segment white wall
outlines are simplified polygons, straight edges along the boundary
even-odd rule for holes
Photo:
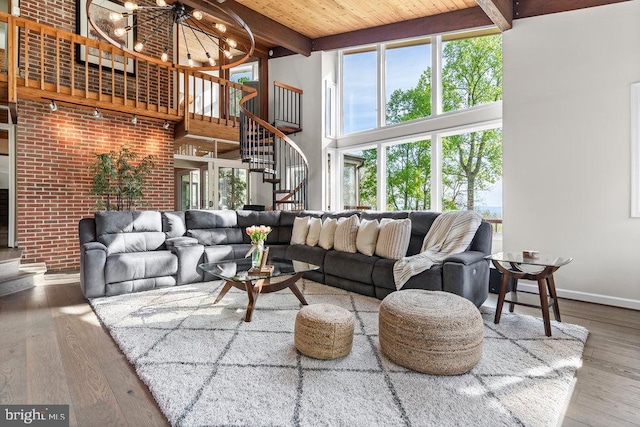
[[[273,80],[277,81],[303,90],[302,132],[289,136],[303,151],[309,163],[309,189],[308,193],[309,209],[318,210],[322,209],[322,163],[323,133],[323,122],[322,118],[323,110],[322,98],[324,93],[323,84],[323,53],[314,51],[309,58],[301,55],[296,55],[269,60],[269,86],[270,94],[269,99],[273,100]],[[271,115],[273,106],[269,105]]]
[[[504,187],[504,250],[534,249],[574,258],[573,262],[555,273],[560,296],[640,309],[640,219],[630,219],[630,84],[640,81],[640,1],[632,1],[570,12],[516,20],[512,29],[504,33],[504,93],[503,97],[504,149],[503,175]]]

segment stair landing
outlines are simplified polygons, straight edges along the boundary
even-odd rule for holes
[[[43,274],[46,270],[46,266],[38,264],[34,265],[27,265],[21,266],[20,262],[23,251],[19,248],[6,248],[0,250],[0,297],[32,288],[42,280]]]

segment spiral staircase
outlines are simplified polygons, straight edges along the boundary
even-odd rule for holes
[[[274,86],[274,123],[270,124],[257,116],[257,100],[258,92],[252,88],[246,88],[244,97],[240,101],[240,155],[242,161],[248,163],[250,172],[261,174],[263,182],[272,185],[272,204],[270,208],[274,210],[303,210],[308,208],[308,163],[305,155],[294,141],[287,135],[301,131],[301,107],[302,91],[276,82]]]

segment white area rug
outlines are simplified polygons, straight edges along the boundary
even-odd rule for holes
[[[294,319],[301,304],[289,290],[259,296],[252,323],[243,322],[247,296],[234,288],[216,307],[212,305],[220,287],[219,281],[91,300],[94,310],[151,391],[170,423],[177,426],[223,425],[264,426],[491,426],[507,425],[544,426],[557,424],[570,393],[588,332],[585,328],[567,323],[552,323],[552,338],[545,337],[542,320],[528,316],[504,313],[499,325],[493,325],[493,312],[484,309],[485,334],[483,359],[470,373],[459,376],[432,376],[409,371],[390,362],[379,352],[378,329],[378,300],[304,280],[300,287],[309,303],[331,303],[348,309],[357,316],[353,350],[346,358],[332,361],[315,360],[298,354],[293,345]]]

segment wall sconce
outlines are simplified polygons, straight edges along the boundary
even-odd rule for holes
[[[53,100],[50,101],[49,107],[51,112],[54,112],[58,110],[58,107],[55,101]]]
[[[134,114],[131,119],[131,123],[134,125],[136,125],[138,121],[137,116]]]
[[[94,118],[98,119],[102,118],[102,115],[96,107],[93,112],[92,114]]]
[[[163,128],[164,130],[168,130],[170,127],[170,122],[166,120],[165,120],[163,124]]]

